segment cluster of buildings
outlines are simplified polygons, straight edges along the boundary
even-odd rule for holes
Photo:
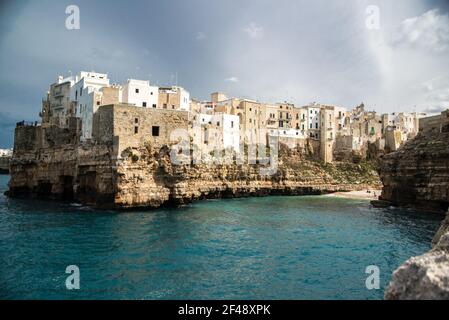
[[[292,148],[306,149],[326,162],[345,159],[354,154],[364,154],[370,145],[374,145],[378,150],[393,151],[408,139],[413,138],[419,131],[419,119],[426,115],[421,113],[401,113],[381,114],[365,110],[363,103],[351,110],[336,106],[314,103],[299,107],[287,102],[271,104],[248,99],[230,98],[219,92],[212,93],[209,101],[202,101],[192,98],[187,90],[179,86],[160,87],[151,85],[149,81],[130,79],[123,84],[111,84],[106,73],[82,72],[77,75],[64,78],[60,76],[55,83],[51,85],[41,111],[42,125],[56,125],[60,127],[68,127],[72,118],[79,119],[81,126],[80,142],[90,141],[96,137],[95,116],[100,106],[113,105],[123,105],[136,108],[151,109],[147,117],[154,117],[159,111],[180,119],[185,119],[192,143],[203,153],[209,153],[215,150],[233,150],[239,153],[245,145],[259,144],[267,145],[272,138]],[[157,126],[153,125],[149,130],[141,128],[142,119],[136,117],[121,125],[131,135],[142,136],[143,131],[151,137],[158,137],[162,134]]]
[[[12,149],[0,149],[0,174],[5,174],[9,173],[9,165],[11,157],[12,157],[13,151]]]

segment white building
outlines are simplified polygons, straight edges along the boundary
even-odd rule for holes
[[[149,81],[132,79],[128,79],[126,83],[122,87],[122,100],[121,102],[135,105],[141,107],[157,108],[159,93],[159,88],[155,86],[150,86]]]
[[[91,139],[92,135],[92,130],[93,116],[100,104],[102,94],[101,89],[110,85],[109,80],[106,74],[91,72],[81,72],[75,79],[75,83],[71,90],[71,100],[76,102],[76,116],[81,119],[81,140]]]
[[[8,157],[12,156],[13,152],[13,149],[9,148],[11,149],[0,149],[0,157]]]
[[[193,135],[194,143],[200,146],[203,151],[216,149],[221,150],[230,148],[239,153],[240,134],[239,127],[240,124],[238,116],[221,113],[215,114],[196,114],[193,124]]]
[[[174,87],[178,91],[180,98],[180,108],[181,110],[190,111],[190,94],[188,91],[181,87]]]
[[[299,129],[292,128],[286,129],[280,128],[278,129],[269,129],[267,133],[271,136],[276,136],[282,138],[302,139],[305,139],[305,132]]]
[[[337,126],[336,129],[338,131],[344,130],[345,129],[347,124],[346,122],[346,118],[347,112],[346,108],[342,107],[334,106],[334,114],[336,125]]]
[[[319,139],[320,125],[320,105],[314,103],[308,106],[303,107],[306,111],[306,129],[310,138],[315,139]]]

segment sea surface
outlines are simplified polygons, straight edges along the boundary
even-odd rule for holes
[[[127,212],[99,211],[72,203],[60,203],[48,201],[7,199],[3,194],[10,176],[0,175],[0,298],[5,299],[381,299],[393,270],[411,256],[422,254],[430,248],[430,242],[443,216],[402,209],[371,209],[368,201],[321,196],[272,197],[201,201],[182,208]],[[368,276],[365,272],[368,265],[377,265],[380,271],[380,289],[367,290],[365,283]],[[66,289],[66,268],[70,265],[77,265],[80,273],[80,290]]]

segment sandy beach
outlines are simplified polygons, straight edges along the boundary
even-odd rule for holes
[[[361,190],[359,191],[339,192],[329,194],[326,196],[333,197],[340,197],[354,199],[379,200],[378,199],[381,193],[381,190]]]

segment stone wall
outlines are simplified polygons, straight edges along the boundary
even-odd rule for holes
[[[123,105],[100,106],[94,117],[94,139],[102,143],[113,143],[115,152],[118,157],[122,156],[123,151],[127,149],[144,145],[148,142],[160,147],[165,144],[171,143],[171,134],[176,130],[183,130],[187,133],[189,128],[188,121],[188,112],[184,111],[147,108]]]
[[[435,129],[440,130],[442,126],[447,125],[449,124],[449,110],[448,110],[441,112],[441,114],[434,116],[427,117],[419,119],[419,131],[430,131]]]

